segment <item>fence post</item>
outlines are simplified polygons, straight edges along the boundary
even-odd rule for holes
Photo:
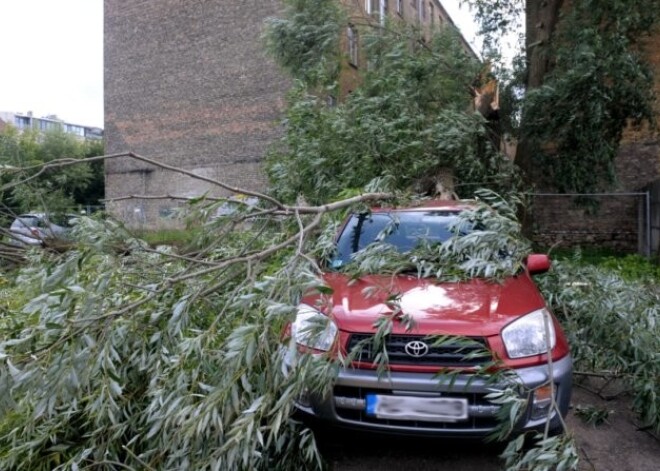
[[[646,227],[646,235],[645,254],[646,258],[651,258],[651,243],[652,245],[651,236],[651,198],[650,191],[647,190],[645,193]]]

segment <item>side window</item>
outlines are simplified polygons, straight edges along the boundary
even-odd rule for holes
[[[14,226],[21,228],[33,227],[37,226],[37,219],[33,217],[20,217],[14,224],[16,225]]]

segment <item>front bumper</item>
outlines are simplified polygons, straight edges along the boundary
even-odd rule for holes
[[[425,435],[438,435],[452,437],[484,437],[492,433],[499,424],[496,415],[500,407],[484,397],[498,387],[484,378],[466,374],[455,376],[452,383],[440,380],[435,374],[421,373],[393,372],[379,379],[377,372],[372,370],[342,369],[338,375],[332,392],[325,399],[311,395],[301,398],[296,407],[304,414],[341,427],[398,434]],[[380,395],[463,398],[467,400],[467,419],[443,422],[383,419],[367,413],[367,395]],[[568,355],[552,364],[557,406],[562,416],[568,412],[572,385],[572,358]],[[547,384],[550,376],[548,365],[543,365],[513,370],[517,375],[516,383],[522,386],[521,390],[530,391]],[[548,419],[548,413],[540,413],[533,406],[533,400],[529,400],[526,409],[515,427],[515,433],[543,430]],[[550,428],[554,430],[561,428],[561,421],[556,411],[550,411]]]

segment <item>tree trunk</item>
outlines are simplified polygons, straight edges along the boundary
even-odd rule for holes
[[[526,0],[525,12],[526,16],[526,47],[527,69],[526,86],[528,90],[539,87],[543,84],[545,76],[551,71],[553,64],[553,59],[549,45],[558,22],[560,13],[564,0]],[[523,123],[523,127],[516,151],[515,162],[522,171],[524,180],[530,184],[534,181],[533,174],[533,150],[525,135]],[[531,213],[520,214],[524,232],[529,234],[532,224]]]
[[[552,58],[548,47],[553,33],[554,33],[559,17],[559,13],[564,0],[526,0],[526,50],[528,65],[527,87],[531,88],[535,88],[541,85],[545,76],[551,69]]]
[[[526,83],[527,89],[537,88],[543,84],[544,78],[551,70],[553,60],[549,46],[550,41],[558,22],[560,9],[565,0],[526,0],[526,51],[528,72]],[[523,128],[523,134],[520,139],[516,154],[515,161],[522,170],[528,182],[530,180],[532,170],[530,148],[526,141]]]

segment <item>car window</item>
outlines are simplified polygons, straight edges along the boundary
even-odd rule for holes
[[[72,227],[72,220],[78,216],[77,215],[71,214],[52,214],[48,216],[50,223],[66,228]]]
[[[17,228],[22,228],[37,227],[38,223],[38,218],[30,216],[21,216],[15,220],[12,224],[12,228],[16,229]]]
[[[45,229],[49,227],[48,221],[43,218],[39,217],[37,218],[35,218],[35,226],[38,228]]]
[[[410,251],[421,242],[436,243],[444,242],[452,236],[451,228],[457,221],[458,212],[452,211],[396,211],[389,213],[380,213],[353,215],[347,223],[338,240],[337,247],[337,255],[332,265],[336,267],[350,262],[352,255],[375,242],[381,237],[383,242],[390,244],[400,252]]]

